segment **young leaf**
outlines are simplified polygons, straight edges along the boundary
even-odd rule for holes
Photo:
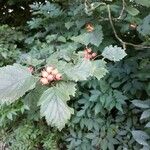
[[[28,71],[27,67],[24,67],[18,64],[14,64],[13,66],[8,66],[0,68],[0,102],[1,104],[6,103],[8,104],[13,102],[21,97],[28,91],[34,88],[37,81],[37,79],[33,77],[31,73]]]
[[[40,111],[42,118],[43,116],[45,117],[47,122],[49,125],[57,127],[60,131],[62,129],[70,118],[74,111],[73,110],[73,109],[68,106],[66,102],[70,99],[70,95],[75,95],[76,87],[75,89],[76,84],[72,82],[66,83],[68,82],[62,82],[60,83],[54,87],[52,87],[46,90],[41,97],[38,103],[41,107]]]
[[[114,46],[114,48],[111,44],[110,46],[105,47],[104,52],[103,50],[102,55],[103,57],[108,59],[112,61],[119,61],[124,58],[127,54],[126,54],[125,50],[120,47]]]
[[[78,36],[70,38],[72,39],[70,40],[72,40],[79,43],[86,45],[86,46],[91,43],[92,44],[98,47],[101,43],[103,38],[102,27],[101,26],[97,26],[93,32],[84,33]]]

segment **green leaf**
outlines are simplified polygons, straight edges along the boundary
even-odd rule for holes
[[[142,5],[143,6],[150,7],[150,1],[148,0],[135,0],[136,3]]]
[[[133,100],[132,103],[136,106],[140,108],[150,108],[150,101],[148,100],[144,101],[140,100]]]
[[[109,73],[108,72],[106,68],[106,62],[102,60],[97,60],[92,62],[93,66],[92,69],[93,67],[93,76],[94,76],[99,80],[107,74],[105,73]]]
[[[103,50],[102,55],[103,57],[108,59],[112,61],[119,61],[124,58],[127,54],[126,54],[125,50],[120,47],[114,46],[114,48],[111,44],[110,46],[105,47],[104,52]]]
[[[77,81],[81,81],[85,80],[92,75],[92,65],[91,61],[87,60],[82,60],[78,62],[75,66],[71,66],[65,69],[67,70],[64,71],[66,75],[70,80]]]
[[[80,43],[87,46],[87,45],[91,43],[92,44],[98,47],[101,43],[103,38],[102,27],[101,26],[97,26],[93,32],[85,33],[82,34],[78,36],[74,37],[73,37],[70,39],[76,42]]]
[[[150,15],[146,16],[143,20],[141,25],[139,25],[137,29],[140,34],[144,36],[150,35]]]
[[[145,119],[149,117],[150,117],[150,109],[146,110],[142,113],[140,120],[141,119]]]
[[[33,77],[31,73],[28,71],[27,67],[24,67],[18,64],[14,64],[13,66],[8,66],[0,68],[0,102],[1,104],[6,103],[11,103],[23,96],[26,92],[34,88],[37,81],[37,79]]]
[[[132,134],[134,138],[139,144],[143,145],[148,146],[148,144],[146,140],[148,140],[150,137],[148,136],[149,135],[144,132],[139,130],[135,131],[132,131]]]
[[[150,128],[150,122],[148,122],[145,127]]]
[[[126,10],[130,15],[135,16],[139,14],[139,10],[133,7],[128,6],[127,8],[126,6]]]
[[[70,118],[74,111],[73,110],[73,109],[68,106],[66,102],[70,99],[70,95],[74,96],[75,95],[76,87],[75,89],[76,84],[72,82],[60,82],[59,84],[46,90],[42,95],[38,103],[41,107],[40,111],[42,118],[43,116],[45,117],[47,122],[49,125],[57,127],[60,131],[62,129]]]
[[[69,22],[71,21],[65,23],[65,27],[69,30],[74,24],[74,22]]]

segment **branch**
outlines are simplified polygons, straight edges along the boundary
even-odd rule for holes
[[[140,45],[138,45],[131,43],[126,42],[121,39],[118,35],[114,26],[112,19],[110,7],[108,4],[107,6],[109,18],[110,23],[113,30],[114,34],[116,38],[117,40],[118,38],[118,40],[122,45],[124,49],[126,49],[126,45],[128,45],[132,46],[136,48],[146,48],[144,49],[150,48],[150,46]]]
[[[125,0],[122,0],[122,9],[118,18],[115,19],[120,20],[122,18],[125,8]]]

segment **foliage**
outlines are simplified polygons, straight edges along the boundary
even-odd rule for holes
[[[15,62],[20,53],[19,42],[21,45],[21,43],[24,38],[23,34],[21,33],[23,32],[18,31],[14,28],[10,28],[10,27],[6,25],[2,25],[1,27],[0,25],[0,61],[1,59],[0,63],[0,67],[1,66],[8,64],[11,64]]]
[[[29,6],[32,13],[32,19],[28,18],[27,27],[23,26],[21,32],[7,26],[1,26],[0,30],[2,42],[2,58],[0,72],[0,112],[1,140],[4,144],[5,148],[30,150],[39,149],[50,150],[60,149],[93,150],[100,149],[104,150],[139,149],[146,150],[150,148],[149,139],[150,135],[149,130],[149,114],[150,108],[149,104],[150,88],[149,77],[150,57],[149,20],[149,13],[148,15],[149,4],[149,0],[140,1],[136,0],[132,1],[112,1],[108,0],[100,1],[68,1],[52,0],[54,1],[36,2]],[[47,79],[50,74],[53,80]],[[22,36],[24,31],[27,36]],[[3,51],[8,57],[4,57]],[[55,77],[59,74],[59,78]]]

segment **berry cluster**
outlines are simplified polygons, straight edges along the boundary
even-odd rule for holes
[[[94,59],[97,55],[94,51],[93,53],[91,48],[86,48],[84,51],[84,58],[89,60]]]
[[[94,30],[94,26],[90,23],[88,23],[87,22],[86,27],[87,32],[92,32]]]
[[[46,67],[46,69],[41,72],[41,80],[40,80],[43,85],[45,85],[49,84],[54,81],[58,81],[62,79],[62,75],[60,74],[56,68],[49,66],[50,67]]]

